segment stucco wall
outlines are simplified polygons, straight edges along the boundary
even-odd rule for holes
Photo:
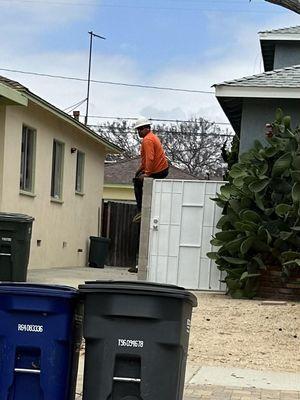
[[[241,130],[240,154],[248,150],[252,147],[255,140],[257,139],[266,144],[265,137],[265,125],[274,121],[277,108],[280,107],[284,112],[292,117],[292,124],[295,128],[300,122],[300,100],[278,99],[245,99],[243,106]]]
[[[98,235],[99,211],[101,204],[103,185],[104,157],[104,147],[70,126],[60,119],[30,102],[29,107],[7,107],[7,115],[5,127],[6,136],[4,154],[4,169],[3,174],[4,186],[1,211],[26,213],[34,217],[30,262],[30,268],[76,266],[86,266],[88,240],[89,236]],[[20,194],[19,187],[22,127],[23,123],[37,130],[36,145],[35,185],[34,197]],[[52,150],[54,138],[65,143],[63,190],[63,203],[56,203],[51,200],[50,193],[51,185]],[[71,154],[70,147],[74,147],[85,153],[84,196],[75,194],[76,152]],[[37,245],[37,241],[41,241],[40,246]],[[84,252],[77,252],[80,248]]]
[[[285,42],[286,43],[277,43],[275,47],[274,62],[274,69],[278,69],[300,64],[300,44],[297,42],[293,42],[289,43]]]

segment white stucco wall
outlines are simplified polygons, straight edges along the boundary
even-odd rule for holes
[[[103,145],[94,140],[49,112],[30,102],[28,107],[21,107],[9,106],[6,110],[4,154],[3,185],[1,211],[25,213],[34,217],[29,268],[80,266],[86,265],[89,236],[98,235],[99,210],[101,206],[105,150]],[[36,154],[34,196],[20,194],[19,186],[20,182],[20,166],[22,126],[24,124],[36,129]],[[51,183],[52,153],[53,139],[57,139],[65,144],[62,203],[53,202],[50,195]],[[77,152],[71,154],[71,146],[85,153],[84,192],[83,196],[75,194],[75,181]],[[0,133],[1,131],[1,111],[0,113]],[[41,245],[37,246],[37,240],[41,241]],[[84,252],[78,252],[80,248]]]

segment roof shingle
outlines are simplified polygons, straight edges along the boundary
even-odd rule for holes
[[[15,90],[25,92],[30,92],[26,87],[22,85],[18,82],[2,76],[0,76],[0,83],[1,83]]]
[[[279,29],[269,30],[258,32],[261,34],[284,34],[282,35],[291,34],[300,34],[300,26],[295,26],[293,27],[287,27]]]
[[[266,72],[259,74],[241,78],[229,81],[214,85],[215,87],[219,86],[223,86],[254,87],[262,87],[285,88],[300,88],[300,64],[295,66],[289,67],[272,71]]]

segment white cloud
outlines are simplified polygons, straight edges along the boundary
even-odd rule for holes
[[[261,60],[257,32],[266,29],[272,29],[297,24],[299,17],[292,14],[287,18],[271,16],[268,25],[260,26],[255,23],[245,24],[245,21],[236,21],[232,17],[212,22],[210,32],[213,44],[209,50],[199,55],[195,61],[187,58],[184,64],[171,64],[149,76],[145,75],[142,64],[137,61],[118,54],[102,55],[97,52],[93,54],[92,79],[122,82],[141,83],[182,88],[213,91],[212,84],[260,72]],[[182,119],[199,116],[215,121],[226,121],[226,118],[213,94],[193,94],[150,90],[98,84],[93,83],[91,87],[90,115],[129,116],[143,115],[154,118]],[[47,20],[48,28],[55,27],[55,16],[59,17],[52,7],[47,16],[40,16],[37,10],[32,11],[30,23],[27,27],[21,26],[7,44],[3,43],[0,49],[1,66],[13,69],[18,69],[85,78],[87,74],[88,52],[58,51],[34,51],[34,43],[42,30],[42,26]],[[86,97],[86,83],[73,81],[34,77],[0,71],[0,73],[22,83],[35,93],[63,109]],[[68,8],[68,16],[61,14],[62,21],[65,17],[69,23],[85,18],[79,9]],[[2,39],[13,25],[3,21],[0,31]],[[85,105],[81,105],[81,113],[85,113]],[[18,35],[25,35],[20,42]],[[97,122],[97,119],[90,119],[90,123]],[[26,43],[26,51],[21,51]],[[35,21],[38,26],[31,26]],[[5,13],[11,12],[6,8]]]
[[[39,32],[41,27],[44,31],[60,24],[70,24],[76,21],[88,20],[95,10],[95,6],[86,7],[80,2],[76,4],[73,0],[68,0],[48,2],[43,0],[26,1],[18,0],[1,0],[1,18],[7,26],[11,24],[17,31],[32,31]],[[98,0],[97,5],[101,4],[102,0]]]

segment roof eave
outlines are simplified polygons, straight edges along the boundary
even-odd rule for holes
[[[300,41],[300,34],[298,33],[274,33],[262,32],[260,33],[259,34],[259,38],[260,40],[271,41]]]
[[[219,103],[230,123],[235,132],[238,136],[240,136],[241,126],[242,110],[243,102],[243,98],[233,97],[220,97],[216,96]]]
[[[215,85],[215,91],[216,97],[228,97],[251,98],[277,98],[296,99],[300,99],[300,87],[295,87],[257,86],[242,86],[226,84],[222,84],[218,85]]]
[[[300,99],[300,88],[296,88],[262,87],[253,87],[237,86],[225,85],[219,84],[221,85],[215,85],[215,94],[219,103],[232,126],[235,132],[240,135],[243,100],[246,98],[257,98],[274,99],[278,98],[283,99]]]
[[[261,51],[264,65],[264,72],[271,71],[274,69],[274,63],[275,47],[275,43],[274,41],[270,41],[260,40]]]
[[[9,87],[8,86],[1,83],[0,84],[0,102],[1,102],[7,105],[12,105],[27,106],[28,104],[28,98],[18,91]]]
[[[26,93],[27,98],[53,114],[57,116],[81,131],[86,134],[92,139],[103,145],[107,154],[118,154],[122,152],[122,149],[115,145],[106,141],[106,140],[102,138],[93,131],[75,119],[56,107],[33,93],[29,92],[30,93]]]

